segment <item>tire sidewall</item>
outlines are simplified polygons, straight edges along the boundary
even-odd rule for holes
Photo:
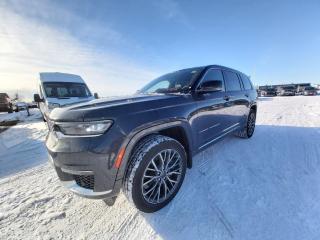
[[[251,110],[249,113],[248,117],[246,130],[247,132],[247,137],[250,138],[253,136],[255,130],[255,126],[254,129],[251,135],[249,135],[248,130],[249,132],[248,123],[249,125],[249,120],[251,115],[254,114],[255,120],[256,123],[256,115],[255,111]]]
[[[140,162],[138,167],[133,178],[132,189],[132,199],[137,208],[145,212],[153,212],[158,210],[162,208],[170,202],[175,196],[179,190],[183,182],[185,176],[186,168],[186,164],[187,160],[185,151],[181,144],[176,141],[172,139],[172,140],[165,141],[158,144],[153,147],[145,154]],[[180,181],[177,186],[175,190],[170,197],[163,202],[158,204],[152,204],[147,202],[144,198],[142,194],[142,180],[144,172],[153,157],[160,152],[166,149],[175,149],[180,155],[182,159],[182,171]]]

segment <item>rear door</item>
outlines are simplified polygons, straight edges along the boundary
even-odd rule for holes
[[[243,90],[242,84],[240,79],[238,73],[235,72],[230,70],[223,70],[223,74],[225,82],[226,89],[226,93],[224,98],[226,102],[226,107],[228,110],[229,115],[228,122],[228,127],[224,130],[225,132],[232,129],[232,128],[242,124],[245,119],[247,106],[248,102],[247,98],[248,98]]]

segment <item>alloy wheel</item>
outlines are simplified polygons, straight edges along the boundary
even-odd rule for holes
[[[158,204],[163,202],[170,197],[178,185],[181,180],[182,168],[182,159],[178,151],[171,149],[165,149],[160,152],[154,156],[147,166],[144,172],[142,180],[142,191],[144,199],[149,203],[154,204]]]

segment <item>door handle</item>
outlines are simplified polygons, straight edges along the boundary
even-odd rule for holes
[[[224,100],[229,101],[230,100],[230,96],[224,96]]]
[[[249,97],[249,94],[245,94],[246,97]]]

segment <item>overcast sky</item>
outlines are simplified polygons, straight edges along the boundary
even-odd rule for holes
[[[212,64],[220,64],[235,68],[251,76],[254,84],[264,84],[302,82],[320,83],[320,1],[188,1],[166,0],[144,1],[140,0],[122,1],[24,1],[0,1],[0,92],[11,91],[19,91],[28,94],[35,91],[39,71],[54,71],[74,73],[82,76],[92,90],[103,96],[125,94],[133,92],[158,75],[182,68]]]

